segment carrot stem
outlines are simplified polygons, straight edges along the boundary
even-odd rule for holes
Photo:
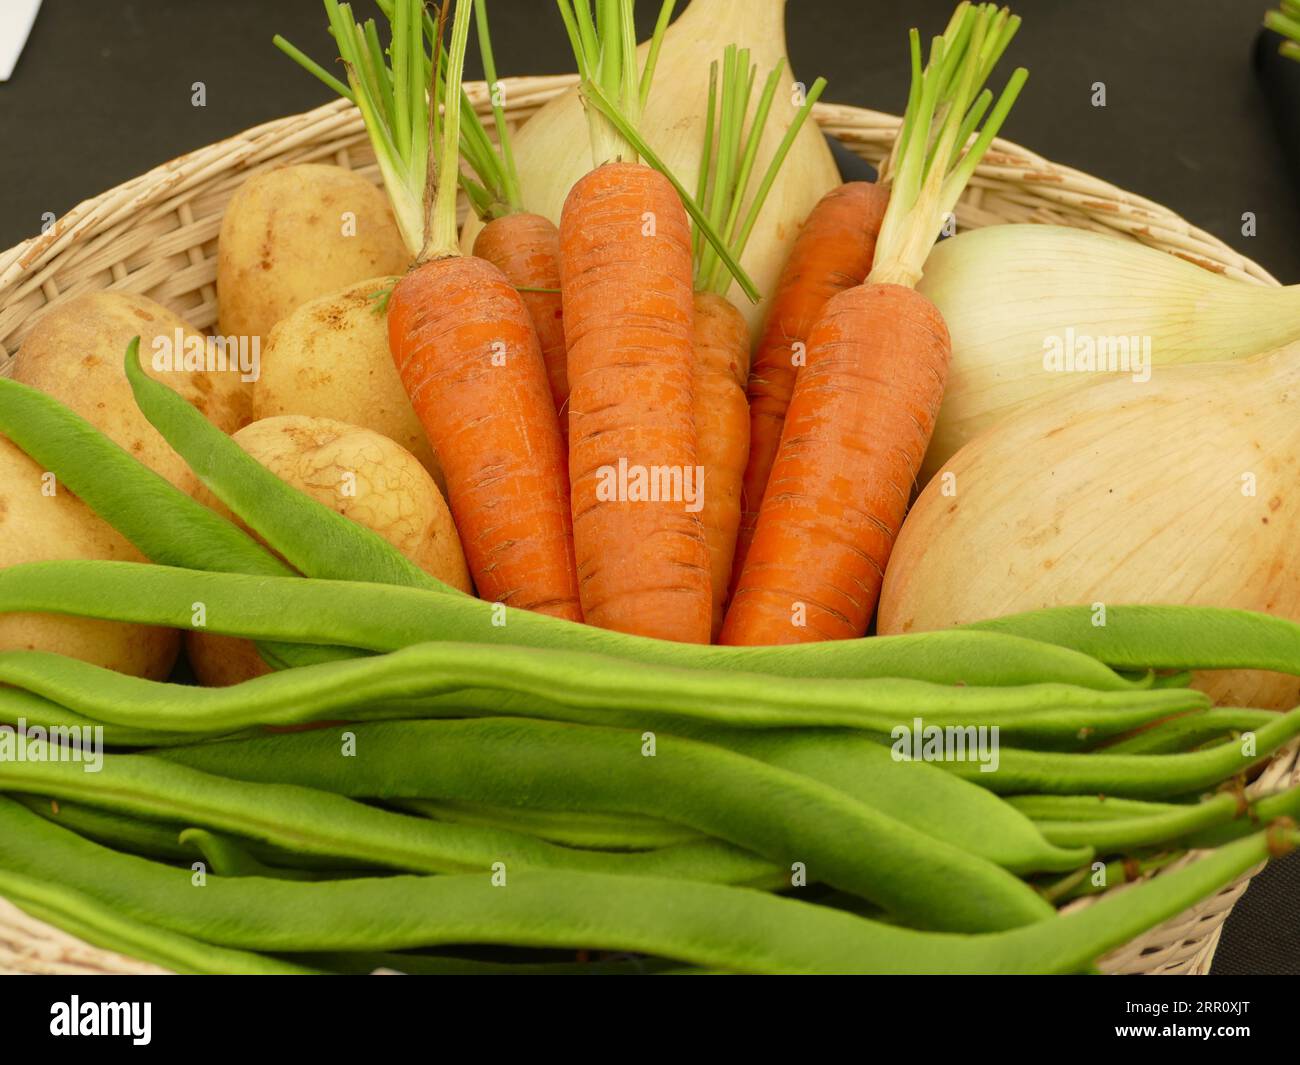
[[[826,79],[819,77],[807,92],[804,103],[788,128],[754,196],[739,233],[731,241],[730,250],[738,262],[742,257],[753,229],[779,172],[793,145],[794,141],[826,86]],[[719,276],[712,286],[719,295],[725,295],[730,283],[725,277]]]
[[[646,61],[641,76],[638,93],[639,107],[643,111],[647,104],[662,45],[662,41],[675,7],[676,0],[663,0],[657,22],[651,38]]]
[[[711,63],[709,96],[697,198],[733,259],[739,263],[760,212],[795,139],[825,87],[825,79],[817,78],[785,133],[742,220],[741,213],[748,194],[757,155],[785,65],[780,59],[768,75],[746,135],[743,130],[758,66],[749,62],[749,52],[729,46],[724,53],[720,101],[718,95],[718,61]],[[720,270],[724,262],[712,245],[706,247],[704,233],[697,224],[694,235],[696,290],[725,296],[732,283],[731,273]]]
[[[957,7],[943,35],[932,38],[928,63],[922,69],[920,35],[914,28],[909,35],[912,74],[907,110],[885,173],[893,188],[877,244],[870,281],[915,286],[935,237],[1009,113],[1028,75],[1024,68],[1016,69],[995,105],[983,85],[1019,28],[1021,19],[991,3],[973,5],[965,0]]]
[[[440,134],[437,190],[428,206],[429,213],[428,232],[425,246],[420,257],[421,261],[459,255],[456,210],[456,197],[459,180],[460,128],[461,107],[447,104]],[[445,101],[460,100],[464,63],[467,49],[469,25],[474,0],[456,0],[449,56],[443,85]]]
[[[335,77],[281,35],[277,33],[272,40],[274,46],[340,96],[355,104],[355,98],[351,90],[346,84]]]
[[[700,203],[706,203],[712,170],[714,142],[714,133],[717,110],[718,76],[718,64],[715,59],[710,65],[710,75],[706,116],[701,158],[697,183],[696,200]],[[698,271],[703,244],[703,239],[699,227],[693,229],[693,255],[698,277]]]
[[[522,210],[522,198],[517,167],[514,158],[510,135],[501,98],[496,67],[491,43],[486,0],[478,0],[477,17],[476,21],[479,46],[500,148],[501,175],[506,203],[514,211]]]

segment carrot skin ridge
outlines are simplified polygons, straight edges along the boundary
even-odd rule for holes
[[[785,644],[863,636],[874,612],[887,560],[906,513],[944,392],[952,344],[939,310],[923,296],[906,286],[871,283],[846,290],[832,298],[808,336],[807,364],[798,375],[754,537],[722,629],[721,643],[735,645]]]
[[[580,622],[563,444],[537,336],[523,300],[500,270],[482,258],[454,256],[431,260],[413,269],[395,286],[388,308],[389,341],[398,372],[435,450],[442,457],[451,508],[480,598]]]

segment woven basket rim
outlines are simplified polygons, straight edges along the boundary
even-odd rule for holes
[[[0,375],[4,375],[23,335],[47,307],[82,291],[107,288],[141,292],[150,287],[113,251],[119,241],[147,225],[169,238],[178,230],[190,240],[171,256],[184,255],[195,276],[185,292],[202,300],[195,308],[172,307],[202,329],[215,317],[215,277],[203,249],[216,241],[210,217],[196,218],[192,202],[215,184],[274,166],[318,158],[351,166],[351,156],[365,157],[370,149],[356,108],[340,99],[305,112],[273,119],[160,164],[142,174],[76,205],[46,231],[0,253]],[[1075,169],[1056,164],[1011,141],[998,138],[978,168],[958,209],[959,223],[966,227],[1006,222],[1042,222],[1073,225],[1135,239],[1222,274],[1258,284],[1279,284],[1264,268],[1160,204]],[[1181,916],[1102,959],[1107,972],[1207,972],[1224,918],[1249,881],[1248,875]],[[99,950],[20,914],[0,899],[0,971],[159,971],[154,967]],[[840,104],[818,103],[813,113],[821,128],[871,163],[884,157],[901,121],[897,115]],[[508,119],[525,120],[542,104],[576,84],[575,75],[505,78]],[[1257,793],[1300,781],[1299,741],[1279,752],[1254,787]],[[488,117],[486,84],[472,81],[465,86],[476,108]],[[366,175],[378,180],[372,162]]]

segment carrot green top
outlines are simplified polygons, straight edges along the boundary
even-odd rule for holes
[[[323,0],[331,31],[347,73],[346,85],[278,35],[274,43],[299,64],[359,107],[373,146],[400,232],[411,254],[422,259],[457,253],[456,210],[462,115],[468,108],[462,88],[462,74],[474,0],[456,0],[449,51],[440,46],[446,19],[446,6],[436,25],[424,14],[422,0],[376,0],[389,24],[391,36],[386,58],[374,19],[356,23],[350,4]],[[461,107],[442,107],[446,99],[462,100]],[[425,50],[426,35],[433,39],[433,51]]]
[[[716,60],[710,66],[709,96],[696,199],[736,260],[740,258],[777,175],[809,113],[826,86],[825,78],[818,78],[806,94],[775,153],[742,220],[741,214],[761,141],[785,65],[779,60],[768,76],[747,132],[744,127],[758,67],[750,62],[750,51],[731,45],[724,51],[719,99],[719,66]],[[722,261],[697,225],[694,243],[697,290],[725,295],[733,278],[721,270]]]
[[[994,98],[983,86],[1019,27],[1020,18],[992,3],[973,5],[965,0],[957,7],[944,34],[932,40],[929,61],[922,71],[920,37],[916,28],[910,32],[912,77],[907,110],[891,155],[882,171],[882,180],[893,182],[890,199],[877,242],[874,264],[868,281],[915,286],[944,218],[951,213],[972,174],[1006,118],[1029,73],[1023,68],[1017,68],[982,128],[976,133]]]
[[[1275,10],[1271,10],[1265,14],[1265,26],[1287,39],[1280,45],[1280,54],[1296,60],[1300,60],[1300,0],[1281,0],[1280,6]]]

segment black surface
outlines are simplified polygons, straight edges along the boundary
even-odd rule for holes
[[[1283,282],[1300,283],[1300,204],[1263,90],[1250,67],[1264,0],[1023,0],[1015,5],[1026,21],[1008,59],[1030,67],[1031,79],[1004,133],[1050,159],[1076,167],[1168,206],[1265,266]],[[267,120],[325,102],[330,94],[271,47],[269,38],[278,30],[318,58],[332,55],[319,0],[47,0],[13,78],[0,86],[0,248],[38,232],[43,212],[62,213],[79,202],[174,156]],[[943,28],[952,0],[791,0],[788,21],[792,64],[803,77],[828,76],[827,99],[898,112],[906,95],[906,30],[915,23],[929,34]],[[1215,971],[1300,974],[1300,858],[1291,858],[1258,877],[1227,923]],[[554,73],[572,68],[565,37],[550,0],[492,0],[500,73]],[[1242,237],[1240,218],[1248,211],[1257,215],[1257,236]],[[206,84],[207,107],[191,106],[195,81]],[[1106,85],[1107,107],[1091,103],[1095,82]]]

